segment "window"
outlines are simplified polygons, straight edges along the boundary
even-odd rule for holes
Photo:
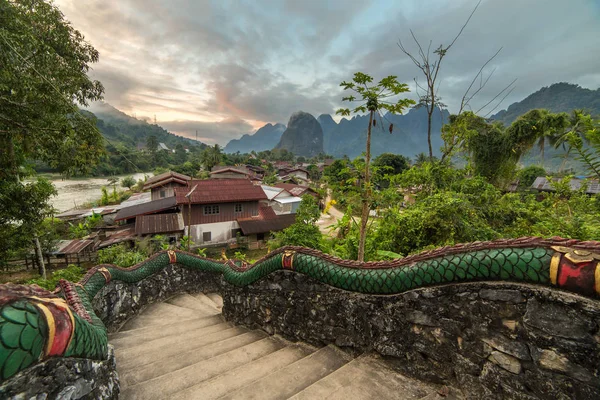
[[[210,242],[211,240],[211,232],[203,232],[203,242]]]
[[[259,241],[263,241],[265,238],[265,234],[263,233],[257,233],[257,240]]]
[[[166,197],[166,191],[164,190],[160,190],[159,195],[160,198],[162,198]]]
[[[237,213],[241,213],[243,209],[242,204],[240,203],[238,203],[234,205],[234,212]]]
[[[219,214],[220,210],[218,205],[210,205],[204,207],[204,215],[210,215]]]

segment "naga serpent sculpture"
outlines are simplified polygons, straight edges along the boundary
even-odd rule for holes
[[[162,270],[170,264],[176,263],[185,268],[222,274],[227,283],[237,286],[246,286],[278,270],[288,270],[307,275],[325,284],[344,290],[366,294],[389,295],[428,286],[479,281],[508,281],[546,285],[594,298],[600,297],[600,242],[588,242],[566,239],[522,238],[473,243],[446,247],[397,260],[365,263],[339,259],[312,249],[297,247],[285,247],[270,253],[252,265],[236,260],[212,260],[181,251],[163,251],[128,269],[106,264],[94,267],[77,283],[61,280],[53,294],[36,286],[0,285],[0,381],[5,380],[34,364],[50,357],[76,357],[100,360],[106,359],[108,350],[107,331],[103,323],[94,313],[92,301],[97,293],[110,281],[136,283]]]

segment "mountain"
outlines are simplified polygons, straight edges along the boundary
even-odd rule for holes
[[[323,131],[323,135],[324,149],[330,148],[330,141],[331,133],[337,126],[337,124],[329,114],[321,114],[317,119],[317,120],[321,126]]]
[[[404,115],[386,114],[383,119],[376,117],[376,125],[372,129],[372,152],[373,156],[388,152],[400,154],[410,157],[422,152],[428,153],[427,136],[427,113],[425,108],[414,108]],[[338,157],[347,156],[354,158],[362,154],[365,150],[366,138],[369,119],[369,115],[360,115],[349,119],[343,118],[338,125],[332,126],[327,122],[327,128],[322,129],[328,132],[325,136],[325,153]],[[433,114],[432,127],[432,146],[435,154],[439,154],[439,149],[443,143],[440,132],[442,124],[448,122],[449,114],[447,110],[436,109]],[[392,134],[389,133],[389,124],[394,124]],[[328,121],[328,118],[322,118],[323,121]]]
[[[301,111],[295,113],[291,116],[286,129],[283,133],[275,149],[285,149],[293,153],[298,156],[311,157],[315,156],[323,152],[323,131],[321,125],[311,114]]]
[[[269,123],[259,129],[253,135],[245,134],[239,139],[233,139],[224,147],[224,152],[229,153],[235,153],[239,151],[241,153],[249,153],[252,151],[258,152],[273,149],[277,144],[286,128],[285,125],[278,123],[274,125]]]
[[[89,112],[96,116],[98,128],[105,137],[114,145],[120,143],[129,147],[145,146],[146,141],[149,136],[156,136],[159,143],[165,143],[169,148],[173,148],[180,143],[186,147],[193,146],[207,146],[201,142],[173,134],[156,124],[151,124],[145,121],[134,118],[120,111],[107,103],[94,103]]]
[[[533,109],[540,108],[547,109],[552,112],[570,112],[575,109],[583,109],[593,115],[600,115],[600,88],[595,90],[587,89],[575,84],[565,83],[563,82],[550,85],[549,87],[544,87],[530,95],[521,101],[512,104],[505,110],[503,110],[492,116],[492,119],[500,121],[507,125],[511,123],[521,115]]]

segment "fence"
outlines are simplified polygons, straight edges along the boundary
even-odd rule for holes
[[[70,264],[75,264],[80,266],[85,263],[96,263],[97,259],[97,252],[91,253],[56,255],[43,255],[44,262],[47,268],[66,266]],[[2,267],[4,271],[17,271],[22,270],[37,269],[37,258],[33,255],[26,255],[25,257],[20,259],[8,260],[6,264]]]

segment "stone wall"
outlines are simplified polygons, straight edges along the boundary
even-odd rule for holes
[[[138,314],[149,304],[161,302],[178,293],[215,292],[220,290],[221,276],[216,274],[187,269],[174,264],[168,266],[160,272],[137,283],[129,284],[118,281],[109,282],[96,296],[93,302],[94,309],[99,318],[103,321],[109,332],[117,331],[127,320]]]
[[[119,384],[113,349],[110,345],[107,360],[103,361],[75,358],[51,358],[19,373],[0,385],[0,394],[3,399],[57,399],[66,400],[77,399],[110,400],[119,398]]]
[[[326,286],[305,276],[287,271],[280,271],[244,289],[222,284],[225,319],[289,338],[320,345],[330,343],[360,351],[376,351],[385,357],[394,368],[417,378],[457,387],[470,398],[477,399],[600,399],[600,302],[555,290],[519,284],[499,283],[477,283],[452,285],[415,290],[401,295],[385,296],[361,295]]]

